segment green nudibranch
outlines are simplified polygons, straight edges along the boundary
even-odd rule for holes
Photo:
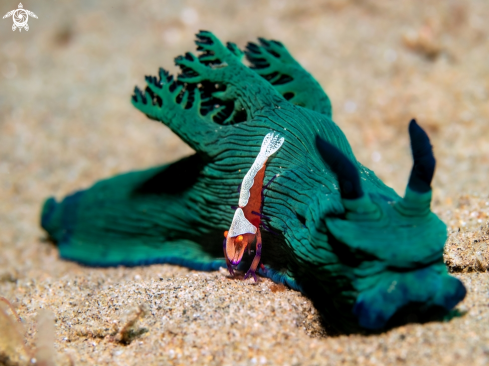
[[[280,174],[264,195],[262,212],[275,235],[263,232],[264,247],[260,255],[267,271],[258,269],[257,273],[301,291],[312,299],[329,324],[346,331],[362,328],[381,330],[396,313],[408,310],[419,313],[434,309],[450,310],[465,297],[466,289],[459,280],[449,275],[443,261],[443,250],[447,235],[446,225],[431,211],[431,184],[435,163],[428,137],[414,120],[409,127],[414,164],[404,198],[399,196],[357,161],[345,136],[333,121],[329,98],[310,74],[299,65],[280,42],[260,39],[258,44],[249,43],[244,53],[233,43],[222,44],[211,32],[201,31],[197,36],[198,56],[188,53],[175,59],[182,73],[175,79],[161,68],[158,77],[146,76],[147,85],[144,91],[136,88],[132,100],[133,105],[152,119],[163,122],[194,150],[195,154],[169,165],[125,174],[101,181],[89,189],[72,194],[59,203],[51,198],[44,203],[41,225],[57,243],[62,258],[93,266],[139,265],[155,263],[172,263],[203,270],[215,270],[226,265],[222,249],[222,233],[230,227],[239,193],[235,190],[258,155],[263,138],[270,132],[276,132],[287,141],[266,165],[265,182]],[[240,262],[241,269],[249,268],[251,257]],[[250,64],[250,68],[241,61],[245,54]]]

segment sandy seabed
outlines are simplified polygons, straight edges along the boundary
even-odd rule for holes
[[[134,1],[104,2],[79,0],[23,3],[40,18],[29,18],[30,31],[11,32],[12,19],[0,21],[0,296],[9,299],[22,319],[20,326],[6,306],[0,313],[0,364],[14,365],[34,362],[45,365],[96,365],[171,364],[192,365],[489,365],[489,279],[488,275],[489,211],[489,7],[486,0],[414,1],[401,0],[263,1]],[[234,41],[241,47],[260,36],[282,40],[295,57],[316,77],[332,99],[335,122],[344,130],[359,160],[377,173],[382,180],[402,194],[412,165],[406,125],[413,116],[430,134],[437,159],[433,209],[447,224],[450,231],[444,258],[451,272],[465,283],[469,294],[457,308],[460,316],[446,322],[410,324],[376,335],[330,335],[308,298],[265,280],[259,283],[229,279],[225,272],[203,273],[167,265],[132,268],[92,269],[58,259],[57,249],[47,242],[38,222],[41,203],[50,194],[59,198],[92,182],[118,173],[172,161],[192,152],[167,127],[149,120],[129,104],[133,85],[144,85],[144,75],[155,74],[159,65],[174,71],[173,57],[193,49],[193,37],[199,29],[209,29],[222,39]],[[17,7],[15,1],[0,2],[1,15]]]

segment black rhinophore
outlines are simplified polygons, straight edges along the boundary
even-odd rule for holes
[[[316,138],[316,145],[323,159],[337,176],[340,187],[340,193],[342,198],[347,199],[356,199],[362,197],[364,194],[361,187],[359,174],[356,167],[345,154],[340,151],[337,147],[318,136]]]
[[[434,173],[436,163],[429,137],[423,129],[417,124],[415,119],[412,119],[409,125],[409,133],[411,142],[411,146],[414,163],[409,180],[408,187],[412,190],[419,193],[425,193],[431,190],[431,183]]]

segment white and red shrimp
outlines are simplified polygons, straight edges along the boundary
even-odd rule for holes
[[[252,275],[257,282],[256,271],[261,260],[262,241],[260,229],[262,223],[263,191],[278,175],[274,176],[264,188],[263,185],[267,159],[281,147],[285,138],[279,138],[279,135],[272,132],[266,135],[262,143],[260,151],[252,166],[243,179],[240,190],[239,205],[236,209],[229,231],[224,232],[225,237],[223,248],[228,269],[231,275],[234,275],[233,267],[240,263],[246,249],[251,251],[251,247],[256,241],[256,252],[250,268],[245,275],[245,279]]]

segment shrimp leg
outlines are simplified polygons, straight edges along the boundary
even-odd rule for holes
[[[261,258],[262,242],[260,229],[257,230],[256,252],[255,256],[253,260],[250,268],[247,272],[244,277],[244,279],[246,279],[251,276],[255,279],[255,282],[258,282],[258,279],[255,273],[260,262]]]
[[[262,189],[262,193],[265,189],[267,189],[270,184],[279,176],[279,174],[275,174],[277,175],[274,175]]]
[[[227,268],[231,276],[234,276],[234,271],[230,262],[227,256],[226,249],[226,237],[223,242],[223,247],[224,255],[226,262]]]

